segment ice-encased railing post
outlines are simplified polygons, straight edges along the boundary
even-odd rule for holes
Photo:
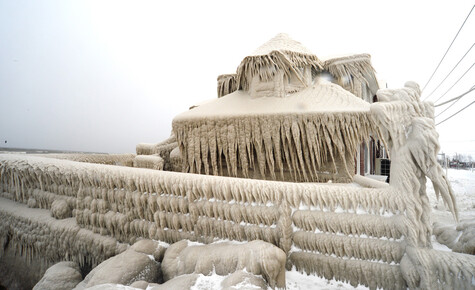
[[[430,216],[431,210],[425,187],[426,177],[430,178],[433,183],[437,194],[441,195],[455,219],[458,219],[458,213],[452,188],[445,175],[436,158],[439,148],[438,137],[433,119],[433,106],[429,103],[425,103],[420,100],[420,90],[418,85],[409,81],[404,88],[396,90],[385,89],[378,91],[378,102],[371,105],[372,115],[375,123],[379,125],[379,134],[388,148],[391,159],[391,176],[390,185],[399,190],[400,194],[408,195],[415,203],[414,210],[407,213],[418,232],[418,238],[414,241],[409,241],[411,246],[431,246],[430,238],[432,231]]]
[[[467,255],[433,250],[431,243],[432,228],[431,219],[431,209],[426,191],[426,176],[432,181],[437,198],[441,195],[444,202],[453,215],[454,219],[458,221],[458,212],[454,193],[449,182],[436,158],[440,147],[434,121],[434,104],[420,101],[420,90],[417,84],[408,81],[403,89],[395,90],[378,90],[378,98],[379,102],[372,105],[371,110],[375,121],[379,126],[381,136],[390,152],[391,161],[391,176],[390,187],[394,188],[400,195],[404,195],[412,201],[413,205],[406,213],[416,232],[415,239],[408,237],[404,255],[400,262],[401,272],[409,288],[414,289],[473,289],[475,276],[475,258],[471,255]]]

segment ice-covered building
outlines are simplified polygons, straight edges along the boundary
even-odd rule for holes
[[[185,172],[264,179],[306,182],[325,182],[330,180],[338,182],[349,182],[356,171],[364,175],[365,162],[370,174],[369,164],[373,164],[375,154],[368,153],[367,142],[374,151],[375,144],[370,135],[373,131],[369,109],[378,88],[376,77],[368,54],[362,54],[330,59],[323,63],[310,51],[284,34],[279,34],[256,50],[252,55],[245,57],[234,74],[218,76],[218,99],[196,107],[177,116],[173,123],[173,131],[178,143],[179,152],[174,152],[174,164],[182,164],[174,169]],[[332,82],[326,81],[323,76],[329,75]]]
[[[190,109],[174,118],[172,136],[159,144],[138,144],[137,155],[96,156],[92,155],[70,155],[38,156],[0,155],[0,279],[14,276],[11,271],[17,267],[37,267],[24,280],[37,281],[50,265],[65,260],[76,262],[84,273],[114,255],[137,255],[125,249],[139,239],[151,239],[176,244],[168,256],[135,246],[130,248],[147,253],[146,261],[162,261],[165,281],[175,275],[198,273],[209,274],[209,268],[225,274],[246,267],[250,274],[262,275],[268,284],[277,287],[285,286],[283,267],[294,267],[305,273],[367,286],[394,289],[472,288],[475,277],[475,258],[471,255],[433,250],[431,244],[431,210],[425,189],[426,176],[432,180],[436,193],[441,196],[456,220],[458,215],[453,192],[436,158],[438,143],[433,117],[433,104],[421,102],[419,86],[409,81],[403,89],[378,89],[375,75],[368,55],[356,55],[321,61],[299,43],[284,35],[278,35],[242,61],[235,74],[218,76],[218,98]],[[384,144],[391,158],[391,181],[387,184],[357,174],[358,152],[372,138]],[[224,239],[242,242],[249,259],[238,256],[214,257],[213,244]],[[90,272],[80,286],[92,286],[99,276],[109,282],[107,274],[88,277],[102,269]],[[224,255],[232,245],[218,245],[215,252]],[[183,239],[212,245],[200,247]],[[129,284],[142,276],[138,275],[126,280]]]

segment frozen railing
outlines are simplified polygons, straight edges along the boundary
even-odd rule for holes
[[[76,261],[82,267],[95,267],[103,261],[121,252],[128,247],[124,244],[117,243],[117,240],[111,237],[98,235],[78,226],[73,218],[58,220],[52,217],[46,210],[28,208],[26,205],[0,198],[0,258],[4,255],[3,251],[8,246],[16,256],[24,257],[27,265],[32,264],[36,265],[34,269],[38,272],[32,274],[39,280],[44,272],[55,263],[66,260]]]
[[[15,155],[0,155],[0,191],[3,196],[33,207],[51,208],[54,200],[65,200],[64,206],[69,207],[79,226],[95,233],[111,236],[119,241],[132,243],[139,238],[149,238],[171,243],[184,239],[188,239],[208,243],[218,239],[225,239],[242,241],[263,240],[278,246],[288,254],[288,266],[296,266],[299,270],[341,280],[373,287],[396,287],[405,285],[400,266],[406,245],[416,245],[422,228],[410,218],[418,205],[416,201],[390,187],[376,188],[366,188],[353,184],[292,183],[189,174],[136,168],[83,163],[39,157]]]
[[[73,161],[89,163],[104,164],[110,165],[127,166],[132,167],[134,159],[136,155],[134,154],[100,154],[96,153],[86,154],[78,153],[80,154],[50,154],[36,155],[38,156],[50,158],[70,160]]]

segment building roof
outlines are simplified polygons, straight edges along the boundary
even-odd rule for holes
[[[339,85],[348,90],[357,96],[365,99],[365,88],[369,88],[371,97],[376,94],[379,87],[375,74],[375,71],[371,63],[371,56],[368,54],[354,54],[352,55],[337,57],[329,59],[324,62],[324,68],[334,77],[335,77]]]
[[[319,71],[323,69],[323,65],[316,55],[312,53],[299,42],[295,41],[285,34],[279,34],[261,46],[251,55],[244,58],[237,70],[237,79],[238,89],[248,90],[252,77],[258,74],[261,79],[265,81],[272,80],[278,71],[284,72],[284,74],[289,75],[291,71],[295,73],[297,77],[302,78],[299,68],[307,66],[311,66],[314,70]]]
[[[275,51],[279,51],[284,53],[289,52],[297,53],[305,55],[314,56],[314,54],[299,42],[294,40],[284,33],[280,33],[273,38],[268,41],[255,50],[250,56],[257,56],[268,55]]]
[[[186,112],[179,114],[173,120],[177,122],[193,119],[210,118],[227,118],[236,116],[265,115],[312,114],[326,114],[356,112],[368,112],[370,104],[362,100],[341,87],[323,79],[318,79],[315,84],[284,98],[274,97],[270,97],[252,98],[248,92],[240,90],[236,91],[221,98],[213,100]]]

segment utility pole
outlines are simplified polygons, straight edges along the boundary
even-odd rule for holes
[[[448,164],[449,160],[445,153],[440,153],[437,155],[441,155],[442,156],[441,161],[441,166],[445,166],[446,176],[448,176]]]
[[[448,165],[449,159],[447,156],[445,159],[444,157],[445,161],[446,176],[447,180],[448,178]],[[445,157],[445,153],[444,156]]]

